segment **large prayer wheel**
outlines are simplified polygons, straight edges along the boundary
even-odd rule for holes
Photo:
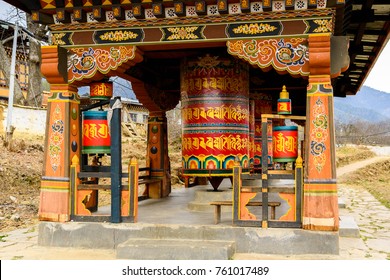
[[[183,169],[184,175],[211,177],[229,175],[236,158],[240,161],[244,170],[249,168],[249,125],[248,66],[244,63],[231,57],[224,58],[207,55],[199,58],[189,59],[183,62],[181,81],[182,115],[183,126],[182,143]]]
[[[107,111],[86,111],[82,113],[82,128],[83,132],[82,137],[82,154],[110,154],[111,150],[111,145],[109,129],[107,119]]]
[[[297,126],[277,126],[273,128],[273,162],[295,162],[298,155],[298,130]]]

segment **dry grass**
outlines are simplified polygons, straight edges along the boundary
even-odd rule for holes
[[[336,149],[336,154],[337,156],[336,161],[336,165],[337,167],[341,167],[358,161],[373,157],[375,156],[375,153],[368,149],[367,147],[363,146],[343,146]]]

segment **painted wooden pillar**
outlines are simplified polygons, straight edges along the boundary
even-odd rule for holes
[[[39,216],[39,220],[57,221],[61,222],[70,220],[70,182],[69,178],[71,161],[73,157],[80,157],[80,123],[79,100],[76,87],[67,84],[67,61],[66,50],[56,46],[46,46],[42,48],[42,62],[41,71],[50,84],[50,94],[48,98],[44,160],[40,197]]]
[[[309,56],[310,70],[309,83],[307,91],[307,117],[305,131],[305,151],[304,196],[303,223],[303,228],[313,230],[335,231],[339,228],[338,205],[335,160],[335,145],[334,124],[333,101],[333,90],[331,85],[330,72],[330,35],[314,35],[309,37]]]
[[[147,159],[149,162],[151,178],[158,178],[162,180],[162,183],[158,182],[149,184],[149,196],[152,198],[159,198],[168,196],[171,191],[170,160],[168,154],[168,142],[167,123],[167,119],[164,112],[150,112],[148,120],[147,152]]]

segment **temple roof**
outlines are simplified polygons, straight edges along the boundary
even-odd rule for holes
[[[337,36],[348,36],[350,40],[349,48],[350,64],[349,69],[333,80],[334,91],[336,96],[342,96],[354,94],[359,90],[389,38],[390,28],[390,1],[386,0],[294,0],[276,1],[266,0],[260,1],[238,0],[133,0],[6,0],[4,1],[28,13],[32,13],[34,21],[50,25],[51,30],[55,30],[57,25],[67,25],[68,30],[74,26],[82,26],[92,22],[103,23],[107,21],[143,21],[148,20],[147,24],[154,20],[195,17],[200,19],[212,16],[216,17],[241,16],[252,14],[263,15],[270,18],[287,13],[296,13],[296,17],[301,17],[303,12],[327,9],[332,9],[335,14],[335,24],[333,34]]]

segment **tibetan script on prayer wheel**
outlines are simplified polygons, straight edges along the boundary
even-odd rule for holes
[[[277,126],[273,128],[273,162],[291,162],[295,161],[298,155],[298,128],[295,126]]]
[[[251,145],[249,139],[249,121],[248,66],[233,58],[224,58],[207,55],[203,57],[185,61],[183,66],[181,96],[182,94],[182,107],[183,135],[182,140],[183,174],[192,174],[196,169],[199,176],[213,176],[217,170],[232,169],[236,157],[239,159],[243,168],[249,168],[249,150]]]
[[[83,133],[82,140],[82,154],[109,154],[111,150],[110,143],[111,145],[109,129],[107,119],[107,111],[87,111],[82,113],[82,129]]]
[[[100,82],[96,83],[91,83],[90,86],[90,97],[91,99],[100,100],[104,100],[109,99],[112,97],[113,93],[113,84],[110,82]]]

